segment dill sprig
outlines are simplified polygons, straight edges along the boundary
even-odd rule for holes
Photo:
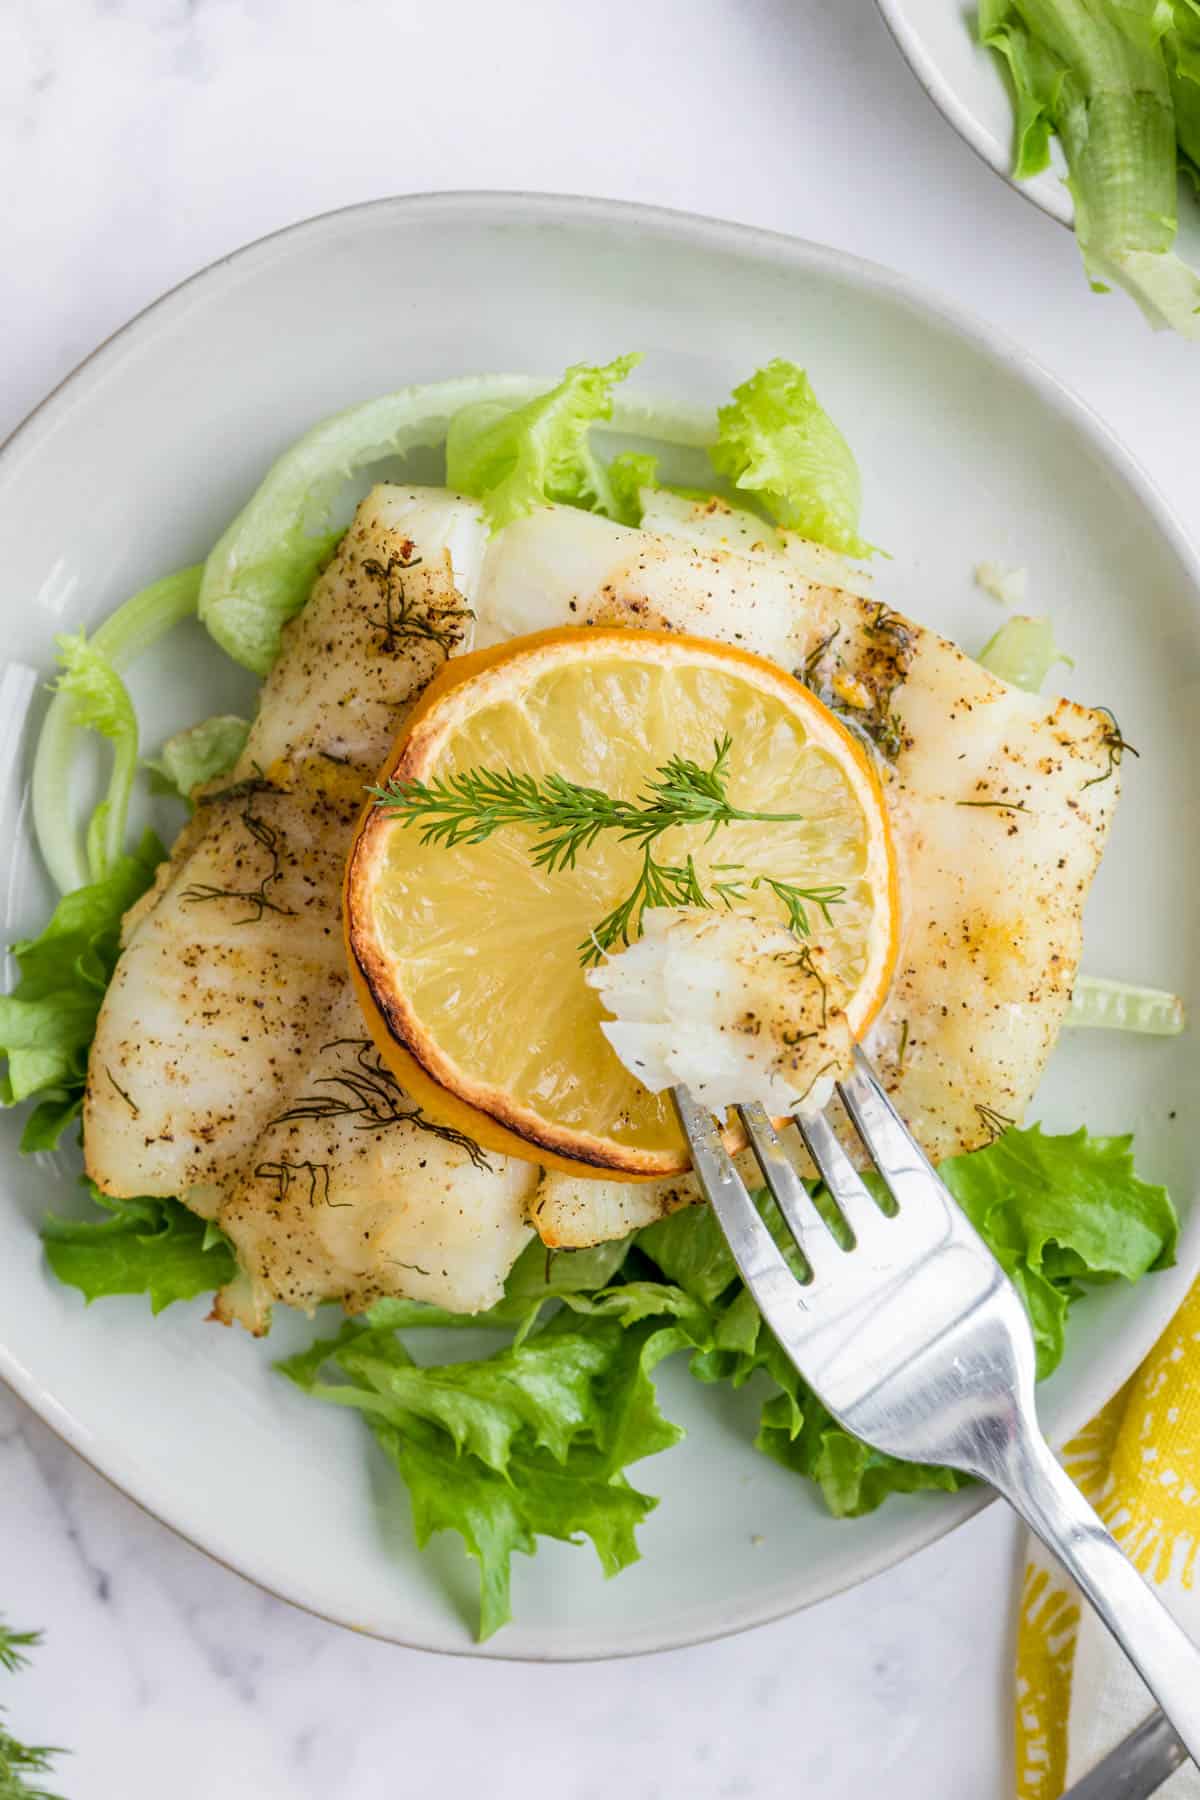
[[[575,867],[580,857],[606,832],[641,849],[641,862],[631,892],[593,928],[579,948],[584,966],[597,961],[613,946],[640,934],[646,909],[661,906],[710,906],[691,855],[677,864],[656,858],[653,845],[667,832],[683,825],[707,827],[707,842],[721,826],[736,822],[789,823],[803,820],[800,813],[770,813],[734,806],[727,793],[732,736],[714,740],[712,762],[706,767],[677,754],[660,766],[636,799],[618,798],[554,772],[541,776],[505,769],[469,768],[427,783],[399,778],[369,790],[386,816],[418,830],[423,845],[480,844],[505,827],[526,826],[538,833],[529,853],[534,867],[553,873]],[[736,894],[764,884],[783,904],[791,927],[803,936],[810,932],[804,901],[818,906],[829,922],[829,906],[844,897],[843,887],[805,889],[761,874],[749,880],[716,882],[713,889],[727,906]]]
[[[338,1050],[346,1053],[335,1071],[314,1078],[314,1086],[326,1091],[302,1096],[269,1123],[277,1125],[304,1120],[324,1120],[350,1116],[358,1129],[376,1131],[403,1122],[465,1151],[475,1167],[487,1171],[492,1167],[480,1146],[463,1132],[428,1118],[416,1101],[411,1101],[368,1039],[338,1039],[322,1046],[322,1051]],[[277,1170],[271,1166],[268,1172],[276,1176]]]
[[[385,617],[371,619],[382,633],[380,647],[386,654],[395,654],[405,641],[425,641],[436,645],[447,658],[463,638],[466,621],[474,617],[472,609],[454,604],[432,605],[421,611],[405,589],[404,573],[421,565],[422,559],[411,554],[412,546],[408,543],[403,554],[390,554],[386,565],[374,558],[363,560],[362,569],[379,587],[385,606]]]
[[[828,884],[812,887],[802,887],[779,878],[759,874],[750,878],[722,879],[713,883],[713,890],[728,908],[736,898],[743,898],[748,891],[756,891],[764,887],[771,891],[784,907],[788,926],[797,936],[808,937],[811,930],[805,902],[817,907],[827,925],[833,926],[831,906],[844,900],[846,889],[845,884]],[[736,869],[741,866],[734,864],[714,865],[714,870]]]
[[[29,1658],[26,1652],[37,1647],[41,1641],[41,1633],[33,1631],[25,1632],[14,1631],[0,1620],[0,1669],[12,1674],[29,1665]]]
[[[0,1800],[59,1800],[31,1779],[49,1773],[51,1760],[63,1752],[52,1746],[26,1746],[8,1732],[0,1707]],[[28,1664],[27,1651],[36,1648],[41,1638],[41,1633],[13,1631],[0,1620],[0,1669],[13,1674]]]
[[[575,866],[578,856],[607,831],[616,832],[620,840],[644,847],[669,830],[684,825],[708,825],[710,838],[720,825],[743,821],[778,823],[800,821],[805,815],[765,813],[733,806],[726,787],[732,737],[714,740],[714,760],[707,769],[677,754],[660,767],[637,799],[621,799],[553,772],[542,777],[512,771],[471,768],[427,783],[399,779],[369,790],[388,817],[419,826],[422,844],[441,843],[446,847],[483,842],[505,826],[526,825],[540,834],[530,853],[534,866],[553,872]]]
[[[598,962],[617,941],[627,945],[633,937],[641,935],[644,913],[648,908],[690,906],[708,908],[710,904],[703,891],[691,855],[680,865],[661,863],[654,858],[650,845],[644,847],[642,864],[631,893],[597,924],[578,948],[581,962],[586,967]]]
[[[1124,738],[1115,714],[1107,706],[1096,709],[1105,713],[1111,721],[1111,725],[1101,738],[1101,747],[1107,751],[1107,766],[1103,772],[1082,784],[1081,792],[1111,779],[1121,764],[1123,756],[1127,752],[1139,759],[1141,753]]]
[[[250,889],[225,888],[214,884],[190,884],[179,896],[184,904],[201,904],[219,900],[237,900],[253,909],[243,918],[233,921],[238,925],[261,922],[265,912],[291,917],[294,910],[271,898],[270,889],[283,878],[278,832],[264,820],[255,816],[249,805],[240,817],[251,838],[266,850],[271,860],[270,868],[256,888]]]
[[[982,1128],[987,1132],[990,1142],[997,1142],[1006,1130],[1015,1125],[1014,1118],[1000,1112],[986,1103],[976,1102],[974,1109],[977,1114]]]

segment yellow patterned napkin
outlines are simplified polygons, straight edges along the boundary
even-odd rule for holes
[[[1200,1641],[1200,1293],[1199,1283],[1142,1368],[1063,1454],[1064,1465],[1139,1571],[1154,1585],[1186,1631]],[[1040,1544],[1032,1543],[1025,1575],[1017,1645],[1016,1732],[1018,1800],[1055,1800],[1154,1709],[1151,1697],[1097,1619]],[[1189,1765],[1162,1787],[1164,1800],[1200,1800],[1200,1771]]]

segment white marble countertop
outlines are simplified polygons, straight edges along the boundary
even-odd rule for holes
[[[948,130],[915,87],[868,0],[622,0],[417,3],[412,0],[11,0],[0,12],[0,159],[6,169],[0,434],[103,337],[171,284],[246,240],[312,213],[387,193],[456,188],[552,189],[657,202],[788,230],[895,266],[1007,329],[1089,400],[1151,470],[1194,533],[1200,531],[1194,421],[1200,412],[1200,350],[1150,335],[1124,298],[1089,299],[1072,239],[996,180]],[[935,1794],[1002,1800],[1011,1793],[1009,1667],[1016,1532],[997,1507],[900,1569],[812,1612],[744,1637],[643,1662],[539,1669],[424,1657],[360,1639],[285,1607],[202,1557],[105,1485],[9,1395],[0,1391],[0,1612],[47,1632],[33,1669],[0,1690],[24,1738],[71,1745],[55,1784],[72,1800],[302,1800],[320,1795],[561,1796],[795,1796],[866,1800],[884,1775],[896,1800]]]

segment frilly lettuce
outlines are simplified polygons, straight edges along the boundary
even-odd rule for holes
[[[462,409],[452,420],[446,442],[446,477],[450,488],[481,500],[493,529],[499,529],[543,504],[562,503],[618,516],[609,474],[591,446],[591,425],[612,418],[612,387],[627,377],[641,357],[630,353],[602,366],[580,364],[569,368],[558,386],[516,409],[489,400]]]
[[[487,1638],[510,1618],[510,1571],[513,1552],[534,1553],[539,1535],[570,1541],[590,1537],[606,1574],[612,1575],[639,1558],[634,1529],[658,1503],[631,1486],[623,1473],[629,1465],[677,1443],[683,1434],[661,1414],[651,1376],[655,1364],[685,1341],[672,1326],[633,1325],[565,1312],[530,1339],[479,1361],[418,1367],[390,1326],[348,1324],[337,1334],[277,1366],[305,1392],[361,1411],[408,1486],[418,1546],[439,1530],[457,1530],[480,1569],[480,1638]]]
[[[778,524],[814,542],[851,556],[868,556],[873,548],[858,535],[862,483],[856,461],[845,438],[818,401],[805,372],[790,362],[776,358],[735,389],[730,403],[718,410],[718,439],[710,454],[715,468],[739,490],[754,496]]]
[[[103,1216],[84,1220],[48,1216],[40,1227],[48,1263],[59,1280],[80,1290],[87,1301],[118,1295],[147,1294],[154,1315],[173,1302],[212,1292],[232,1279],[236,1266],[232,1247],[216,1225],[196,1215],[176,1199],[159,1197],[113,1198],[102,1194],[92,1182],[83,1183]]]
[[[843,1518],[871,1511],[893,1493],[956,1490],[966,1479],[951,1470],[906,1463],[870,1449],[841,1428],[795,1372],[758,1314],[711,1211],[698,1205],[677,1212],[618,1244],[552,1258],[534,1243],[515,1267],[504,1302],[475,1321],[392,1300],[278,1365],[307,1394],[360,1410],[408,1485],[419,1544],[437,1530],[455,1529],[480,1565],[482,1636],[509,1618],[509,1573],[513,1551],[533,1552],[537,1536],[591,1537],[609,1574],[636,1558],[634,1528],[656,1502],[627,1485],[622,1470],[683,1436],[659,1410],[650,1374],[663,1356],[684,1351],[698,1381],[743,1386],[756,1376],[764,1392],[756,1448],[817,1485],[830,1511]],[[1172,1259],[1178,1224],[1166,1190],[1137,1178],[1128,1138],[1048,1135],[1035,1128],[1009,1131],[993,1145],[942,1164],[942,1176],[1017,1285],[1030,1313],[1042,1377],[1060,1362],[1068,1307],[1086,1282],[1137,1278]],[[396,1331],[396,1326],[519,1325],[517,1339],[488,1358],[417,1366]],[[777,1210],[762,1194],[763,1217],[787,1256],[796,1255]],[[564,1304],[547,1325],[538,1321],[547,1298]]]
[[[70,806],[63,802],[69,791],[78,725],[91,722],[79,713],[84,694],[75,695],[65,679],[50,705],[38,741],[32,777],[32,811],[35,835],[51,876],[62,893],[69,893],[97,879],[76,829]],[[121,787],[131,778],[128,725],[123,713],[129,697],[111,687],[119,669],[196,611],[201,572],[198,565],[158,580],[132,596],[96,629],[87,645],[94,676],[98,669],[97,699],[109,690],[102,709],[114,728],[122,734]],[[111,803],[100,832],[94,822],[89,831],[90,848],[103,855],[119,845],[125,819]],[[136,730],[131,750],[136,764]],[[114,766],[113,785],[118,783]]]

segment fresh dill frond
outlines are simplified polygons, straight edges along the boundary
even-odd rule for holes
[[[744,898],[746,894],[764,887],[770,890],[783,905],[787,918],[788,927],[799,937],[808,937],[811,931],[805,902],[817,906],[827,926],[834,924],[830,907],[844,900],[846,889],[844,884],[829,884],[813,887],[803,887],[779,878],[759,874],[752,877],[743,876],[713,881],[712,890],[728,908],[735,899]],[[713,864],[714,871],[741,868],[734,864]]]
[[[384,616],[371,621],[381,632],[380,647],[387,655],[395,654],[405,642],[432,642],[447,658],[461,641],[468,621],[475,616],[471,609],[453,604],[419,608],[408,593],[404,578],[406,572],[421,566],[422,558],[411,554],[412,546],[408,544],[403,555],[392,553],[385,564],[374,558],[364,560],[361,570],[377,584],[384,602]]]
[[[1101,707],[1096,709],[1106,714],[1112,723],[1101,739],[1101,747],[1107,751],[1107,766],[1102,773],[1083,783],[1080,792],[1111,779],[1121,764],[1123,756],[1127,752],[1136,758],[1140,757],[1140,752],[1124,738],[1115,714],[1108,707]]]
[[[802,821],[804,814],[763,812],[734,806],[727,791],[733,740],[729,733],[713,742],[713,760],[706,766],[676,753],[660,766],[636,799],[621,799],[553,772],[540,777],[507,769],[470,768],[426,782],[396,778],[370,791],[386,816],[418,831],[423,845],[480,844],[502,829],[521,825],[537,833],[529,853],[533,866],[549,873],[571,868],[606,832],[642,850],[642,860],[631,892],[598,923],[579,947],[584,966],[595,962],[616,943],[628,944],[640,931],[648,907],[711,906],[690,854],[681,864],[657,859],[653,847],[666,832],[681,826],[707,826],[709,842],[720,827],[734,822],[791,823]],[[713,891],[726,906],[748,890],[767,886],[783,904],[789,925],[801,935],[810,934],[805,902],[817,906],[830,923],[829,907],[844,897],[844,887],[803,888],[776,878],[760,876],[713,882]]]
[[[989,1142],[996,1142],[1011,1127],[1016,1125],[1013,1117],[1005,1115],[989,1105],[977,1101],[974,1108],[978,1116],[981,1126],[988,1134]]]
[[[8,1730],[0,1707],[0,1800],[61,1800],[31,1779],[49,1774],[52,1759],[63,1752],[52,1746],[30,1746],[20,1743]],[[13,1674],[28,1664],[28,1651],[37,1647],[41,1640],[41,1633],[13,1631],[0,1620],[0,1668]]]
[[[321,1047],[322,1051],[340,1051],[342,1059],[332,1071],[313,1078],[313,1086],[324,1091],[301,1096],[269,1123],[277,1125],[303,1120],[353,1119],[356,1129],[379,1131],[396,1124],[408,1124],[464,1151],[475,1167],[486,1171],[492,1167],[478,1143],[457,1129],[427,1117],[418,1103],[410,1100],[369,1039],[336,1039]],[[273,1164],[267,1172],[286,1185],[286,1179]]]
[[[962,800],[954,803],[958,806],[966,808],[989,809],[1006,812],[1014,812],[1029,813],[1031,810],[1023,799],[1016,802],[1011,802],[1000,799],[979,799],[975,800]]]
[[[29,1664],[28,1652],[40,1645],[42,1633],[36,1631],[20,1632],[13,1630],[0,1621],[0,1668],[12,1674]]]
[[[293,910],[272,898],[270,889],[283,878],[279,837],[275,829],[264,820],[256,816],[249,805],[240,817],[250,837],[266,851],[270,859],[270,868],[255,889],[226,888],[212,884],[190,884],[179,896],[184,904],[202,904],[216,901],[235,900],[253,909],[244,917],[233,922],[238,925],[260,922],[266,912],[288,917],[294,916]]]
[[[703,890],[691,855],[680,865],[657,862],[648,843],[644,848],[642,865],[631,893],[597,924],[579,946],[580,960],[584,967],[597,963],[617,942],[627,946],[633,938],[641,935],[644,913],[651,907],[695,907],[710,909],[710,903]]]

